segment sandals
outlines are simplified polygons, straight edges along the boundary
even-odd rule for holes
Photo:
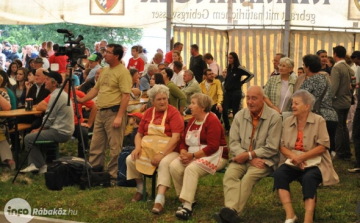
[[[197,203],[195,200],[192,204],[192,209],[194,209],[194,208]],[[177,209],[177,211],[181,210],[183,207],[182,203]]]
[[[187,220],[191,217],[192,213],[193,212],[188,209],[183,207],[179,210],[175,212],[177,213],[174,215],[178,218],[185,220]]]

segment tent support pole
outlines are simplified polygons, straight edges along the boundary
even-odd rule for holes
[[[172,24],[172,17],[173,5],[173,1],[171,0],[167,0],[167,12],[166,29],[166,52],[170,51],[171,49],[171,43],[170,45],[171,40]]]
[[[291,9],[291,5],[292,1],[290,0],[288,0],[287,2],[286,0],[285,18],[285,25],[284,36],[283,49],[283,53],[288,56],[289,56],[290,52],[289,50],[289,46],[290,42],[289,43],[290,35],[290,24],[291,20],[290,19]]]

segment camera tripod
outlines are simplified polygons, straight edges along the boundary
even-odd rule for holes
[[[70,65],[70,73],[68,78],[66,78],[62,85],[58,94],[55,99],[54,103],[51,106],[47,115],[43,121],[41,126],[33,142],[31,143],[27,153],[16,174],[12,182],[13,183],[14,183],[22,167],[27,160],[29,155],[41,133],[43,129],[48,118],[52,112],[57,102],[67,83],[69,83],[68,94],[67,106],[71,106],[70,102],[71,98],[71,92],[73,97],[73,101],[75,104],[75,111],[78,122],[77,124],[79,129],[80,129],[80,138],[77,139],[82,141],[82,150],[83,148],[85,166],[87,177],[89,188],[91,188],[90,178],[87,160],[87,151],[84,145],[84,137],[81,130],[81,121],[80,123],[81,116],[78,107],[78,102],[76,97],[76,93],[74,83],[74,81],[72,77],[72,68],[76,65],[76,61],[77,60],[73,61],[69,59]]]

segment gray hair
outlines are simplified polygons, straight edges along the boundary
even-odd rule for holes
[[[294,61],[288,57],[284,57],[282,58],[281,58],[279,62],[280,64],[284,63],[288,66],[291,67],[292,70],[294,67]]]
[[[184,73],[186,72],[194,78],[194,74],[193,71],[189,70],[185,70]]]
[[[158,68],[157,65],[154,64],[150,64],[147,69],[148,73],[150,71],[158,70],[156,69]]]
[[[212,103],[212,99],[208,95],[200,93],[196,93],[191,96],[191,99],[197,99],[197,103],[199,107],[204,108],[204,112],[209,112],[211,111]]]
[[[147,94],[149,98],[153,103],[154,100],[156,95],[160,93],[166,94],[167,98],[169,98],[169,88],[164,85],[160,84],[155,84],[151,89],[147,91]]]
[[[306,90],[300,89],[302,90],[297,90],[292,96],[292,98],[298,97],[302,99],[302,102],[306,105],[310,105],[310,110],[313,110],[313,107],[315,103],[315,99],[316,100],[314,96]]]

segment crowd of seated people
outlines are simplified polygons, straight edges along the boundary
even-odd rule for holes
[[[323,50],[303,56],[303,66],[298,69],[298,77],[294,71],[294,61],[281,53],[277,53],[273,60],[274,69],[264,87],[254,85],[249,87],[246,93],[242,91],[242,85],[250,81],[254,75],[241,66],[239,57],[234,51],[228,54],[229,63],[220,76],[220,68],[211,54],[200,55],[197,44],[192,45],[189,69],[183,63],[181,55],[183,44],[176,41],[173,49],[164,55],[158,51],[152,60],[148,61],[143,47],[136,45],[131,48],[131,57],[126,67],[123,59],[126,49],[118,44],[108,44],[104,39],[91,55],[90,48],[86,50],[87,57],[78,62],[85,67],[69,67],[65,57],[54,54],[59,46],[49,41],[46,48],[40,50],[41,55],[34,51],[30,45],[26,46],[22,55],[6,60],[4,70],[0,70],[0,110],[24,108],[26,98],[31,98],[36,109],[45,113],[18,119],[31,124],[30,132],[24,139],[26,149],[30,147],[41,125],[45,126],[40,135],[40,139],[61,143],[66,142],[73,136],[79,140],[77,156],[84,157],[88,154],[90,165],[103,165],[110,174],[112,186],[116,184],[119,153],[125,145],[132,144],[133,150],[126,160],[128,180],[135,179],[136,190],[131,202],[141,201],[145,195],[143,176],[157,174],[157,194],[151,211],[155,214],[161,214],[165,207],[165,195],[173,183],[176,194],[179,198],[179,207],[174,211],[177,218],[187,220],[192,217],[199,178],[209,175],[214,175],[219,170],[227,168],[223,177],[224,207],[212,216],[217,222],[229,223],[241,222],[240,217],[256,183],[271,174],[274,178],[273,190],[277,192],[285,213],[285,223],[297,222],[300,213],[295,213],[291,202],[290,183],[295,180],[301,183],[305,209],[304,222],[312,223],[317,197],[316,191],[319,185],[327,186],[338,183],[339,179],[332,164],[332,159],[350,160],[351,156],[347,117],[354,98],[356,83],[360,81],[360,51],[353,52],[349,59],[355,64],[350,66],[345,62],[346,50],[343,46],[335,46],[332,52],[334,63],[329,67],[327,51]],[[0,118],[0,160],[14,170],[15,165],[8,142],[5,121]],[[47,167],[41,151],[34,145],[28,159],[28,167],[21,169],[23,173],[31,172],[42,173],[46,172]],[[357,164],[348,171],[352,173],[360,172],[360,122],[355,122],[360,116],[360,107],[356,107],[352,132]],[[76,96],[71,94],[72,109],[65,105],[69,86],[65,85],[65,92],[59,93],[59,88],[66,78],[70,78],[70,72],[75,75]],[[86,138],[90,128],[94,128],[91,144]],[[56,62],[59,68],[56,72],[47,68]],[[243,94],[246,100],[246,108],[241,109]],[[232,110],[233,120],[229,123],[228,110]],[[139,102],[141,97],[147,97],[146,105]],[[107,148],[109,151],[109,163],[105,164]],[[61,94],[59,101],[54,105],[56,94]],[[49,114],[51,106],[55,106],[53,113]],[[77,110],[80,114],[80,120],[75,116]],[[79,104],[77,109],[74,104],[74,98]],[[82,143],[80,131],[85,138]]]

